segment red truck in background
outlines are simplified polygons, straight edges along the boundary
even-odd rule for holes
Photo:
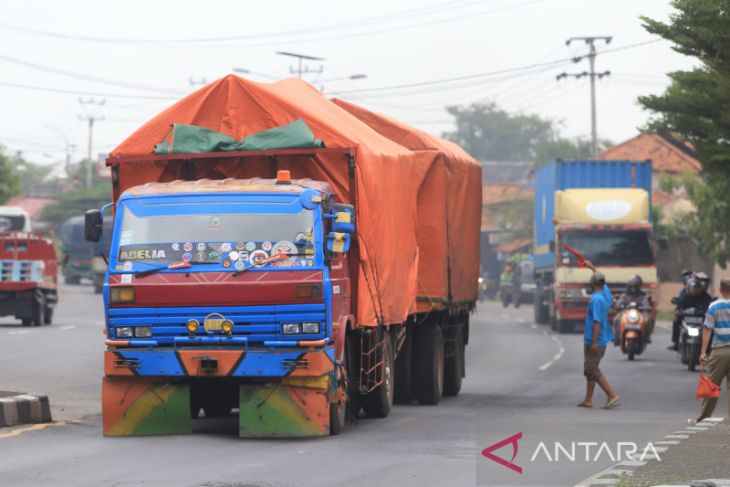
[[[58,301],[57,286],[57,256],[51,233],[46,231],[9,231],[0,233],[0,316],[13,316],[22,321],[23,326],[38,326],[51,324],[54,309]]]

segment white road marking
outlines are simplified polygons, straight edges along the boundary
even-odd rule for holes
[[[678,440],[687,439],[690,437],[687,435],[667,435],[663,438],[668,439],[676,439]]]
[[[66,331],[67,330],[72,329],[76,327],[75,325],[64,325],[66,326],[62,326],[58,329]]]
[[[8,335],[21,335],[25,334],[32,333],[32,330],[14,330],[16,331],[12,331],[8,332]]]
[[[676,440],[662,440],[660,441],[656,441],[652,443],[655,445],[676,445],[680,443],[680,441]]]
[[[509,315],[505,313],[501,313],[501,316],[504,318],[509,319],[510,317]]]
[[[517,318],[517,321],[520,323],[526,323],[526,320],[522,318]]]
[[[557,343],[559,348],[558,352],[554,355],[552,359],[538,367],[538,370],[543,371],[547,370],[550,367],[564,355],[565,349],[562,342],[554,335],[550,335],[551,339]]]
[[[533,323],[529,326],[533,329],[538,329],[538,326],[534,323]]]

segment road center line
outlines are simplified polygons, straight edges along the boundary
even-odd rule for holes
[[[75,325],[64,325],[66,326],[62,326],[58,329],[66,331],[67,330],[72,329],[76,327]]]
[[[554,355],[552,359],[538,367],[538,370],[543,371],[547,370],[550,367],[564,355],[565,349],[562,342],[554,335],[550,335],[551,339],[557,343],[559,348],[558,352]]]
[[[59,421],[55,422],[36,424],[29,426],[22,427],[11,430],[6,433],[0,433],[0,439],[4,439],[18,436],[25,432],[41,430],[53,426],[63,426],[69,424],[78,424],[78,421]]]
[[[16,331],[12,331],[8,332],[8,335],[20,335],[27,334],[32,332],[32,330],[14,330]]]

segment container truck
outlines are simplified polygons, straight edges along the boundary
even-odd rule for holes
[[[590,294],[586,287],[591,271],[587,268],[579,268],[576,256],[562,246],[563,243],[581,254],[606,276],[606,281],[614,297],[624,290],[626,281],[633,275],[639,275],[643,281],[643,288],[652,301],[651,320],[656,316],[657,277],[654,238],[650,221],[651,182],[652,170],[650,161],[568,161],[556,160],[545,165],[537,171],[535,181],[534,218],[534,271],[536,283],[534,306],[535,322],[550,323],[553,329],[564,333],[583,323]]]
[[[0,231],[0,316],[12,316],[21,320],[23,326],[51,325],[54,310],[58,300],[57,289],[57,260],[55,247],[50,232],[44,231]]]
[[[363,411],[371,417],[387,417],[394,401],[436,404],[442,395],[457,395],[462,381],[470,312],[476,303],[481,209],[481,168],[472,158],[446,141],[431,137],[428,150],[414,151],[381,134],[388,122],[350,113],[299,79],[263,85],[231,75],[198,90],[153,118],[120,144],[109,156],[114,200],[108,213],[96,209],[86,213],[86,238],[98,242],[105,221],[114,220],[103,292],[106,319],[102,407],[105,436],[191,433],[193,416],[222,416],[238,409],[238,434],[243,437],[282,436],[315,436],[340,433],[347,419]],[[401,124],[402,134],[426,135]]]

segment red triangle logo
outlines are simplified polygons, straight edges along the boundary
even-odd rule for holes
[[[518,441],[523,438],[523,433],[521,432],[510,437],[500,441],[482,450],[482,455],[489,459],[514,471],[520,474],[523,474],[523,468],[513,463],[518,453]],[[511,460],[506,460],[502,457],[496,456],[493,452],[511,443],[513,450],[513,454]]]

